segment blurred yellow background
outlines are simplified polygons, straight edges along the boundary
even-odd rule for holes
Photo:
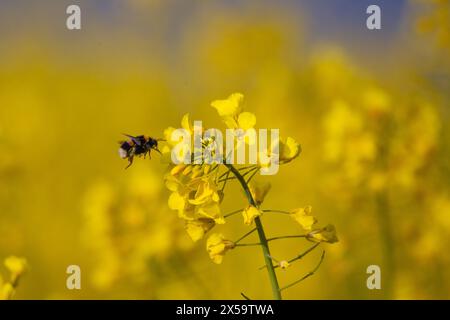
[[[450,236],[450,182],[449,84],[450,68],[449,1],[381,1],[383,29],[369,32],[365,25],[367,1],[188,1],[175,0],[77,1],[82,11],[82,30],[70,31],[65,28],[65,9],[72,1],[4,1],[0,7],[0,260],[12,255],[26,257],[30,268],[18,287],[15,299],[240,299],[240,291],[255,299],[270,298],[270,288],[259,248],[251,247],[231,251],[220,266],[209,260],[203,241],[194,244],[185,233],[182,221],[167,206],[168,194],[163,181],[166,167],[155,153],[153,160],[137,160],[129,170],[116,152],[122,132],[160,137],[167,126],[177,126],[186,111],[209,127],[221,127],[221,122],[209,102],[238,91],[245,94],[245,109],[256,114],[259,128],[280,128],[281,135],[290,135],[301,143],[303,151],[296,161],[271,178],[272,188],[264,207],[289,208],[311,205],[318,220],[335,224],[340,242],[326,246],[327,256],[317,274],[283,293],[286,299],[412,299],[450,298],[450,258],[447,253]],[[281,283],[293,282],[314,267],[320,255],[319,250],[278,276]],[[297,232],[293,223],[269,215],[263,217],[266,232],[272,236]],[[307,248],[307,243],[293,239],[272,244],[275,256],[289,258]],[[77,263],[82,270],[82,290],[66,290],[66,266]],[[366,267],[373,264],[382,266],[382,290],[366,289]],[[249,229],[237,220],[216,228],[236,239]],[[224,212],[235,210],[238,202],[246,203],[241,191],[235,187],[227,197],[237,200],[224,202]],[[7,274],[2,265],[0,274]]]

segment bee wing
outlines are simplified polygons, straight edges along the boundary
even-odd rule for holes
[[[140,146],[141,144],[141,142],[134,136],[133,136],[126,134],[123,133],[123,135],[124,135],[131,139],[135,144]]]

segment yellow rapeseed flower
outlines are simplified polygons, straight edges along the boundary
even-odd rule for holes
[[[221,264],[224,256],[227,251],[233,249],[235,246],[234,242],[230,241],[231,240],[226,240],[222,234],[214,233],[208,239],[206,245],[207,252],[208,252],[210,257],[213,261],[213,262],[217,264]]]
[[[284,260],[279,262],[279,267],[283,270],[287,269],[290,265],[290,263],[288,261]]]
[[[202,179],[200,184],[198,186],[195,194],[194,199],[189,199],[189,203],[193,204],[194,205],[199,205],[204,204],[210,201],[219,202],[220,200],[218,187],[214,181],[210,179]]]
[[[8,300],[12,298],[15,293],[15,288],[17,287],[19,278],[27,271],[27,263],[26,259],[14,256],[10,256],[4,260],[4,264],[6,268],[10,273],[10,277],[9,281],[4,281],[0,275],[0,300]]]
[[[27,263],[26,259],[14,256],[9,256],[11,257],[6,258],[4,262],[5,267],[11,272],[12,276],[17,277],[22,275],[26,272],[27,268]]]
[[[243,112],[239,114],[237,120],[237,124],[238,128],[241,128],[245,130],[249,129],[254,127],[256,123],[256,117],[253,113],[247,112]]]
[[[336,234],[336,230],[334,226],[334,225],[329,224],[323,228],[314,230],[307,234],[307,239],[311,241],[318,242],[322,242],[333,243],[338,242],[338,239]]]
[[[216,100],[211,103],[211,106],[216,109],[220,117],[234,117],[238,115],[242,111],[242,107],[241,102],[242,102],[244,97],[243,94],[239,93],[232,93],[227,99],[221,100]]]
[[[185,164],[178,164],[176,165],[171,169],[170,174],[174,176],[175,176],[181,172],[182,172],[186,169],[187,165]]]
[[[15,292],[15,290],[11,283],[10,284],[9,282],[2,285],[0,283],[0,300],[8,300],[12,298]]]
[[[180,216],[182,216],[181,212],[183,212],[186,208],[186,198],[179,193],[177,192],[172,192],[169,197],[168,201],[168,205],[170,209],[179,211],[180,212]]]
[[[225,223],[225,219],[222,215],[220,207],[218,203],[213,201],[211,201],[204,204],[195,207],[195,213],[196,217],[207,218],[212,219],[218,224],[223,224]]]
[[[224,224],[225,220],[221,212],[220,203],[222,199],[222,192],[218,188],[216,183],[212,175],[204,175],[198,178],[193,175],[189,176],[180,175],[176,176],[168,174],[165,179],[166,187],[172,192],[168,200],[168,205],[170,209],[178,211],[178,217],[186,221],[186,230],[191,238],[196,241],[202,238],[206,232],[216,224]],[[200,166],[194,166],[191,172],[196,173]],[[178,169],[184,171],[187,167]]]
[[[261,211],[257,208],[251,205],[246,208],[242,212],[244,220],[244,224],[249,225],[251,225],[256,217],[262,216],[261,215]]]
[[[264,201],[265,197],[270,190],[271,188],[271,183],[267,181],[268,182],[263,182],[252,180],[249,185],[250,191],[252,195],[253,198],[258,206]]]
[[[279,148],[279,159],[280,163],[287,163],[298,157],[302,150],[300,145],[296,140],[291,137],[287,137],[286,140],[280,139]]]
[[[186,221],[185,228],[190,238],[195,242],[203,238],[206,233],[212,228],[214,227],[215,223],[214,219],[201,218],[196,220],[190,221]]]
[[[292,210],[290,214],[293,219],[301,225],[303,229],[307,230],[311,230],[312,226],[316,223],[317,223],[317,219],[313,216],[311,214],[312,208],[311,206],[307,206],[303,208],[299,208]]]
[[[193,125],[192,127],[190,120],[190,117],[189,112],[182,117],[181,123],[181,127],[186,130],[192,134],[194,131]]]
[[[232,129],[238,129],[238,128],[246,130],[250,129],[254,127],[256,123],[256,117],[253,113],[247,112],[243,112],[242,103],[244,96],[240,93],[232,93],[227,99],[221,100],[216,100],[211,103],[211,106],[216,109],[219,115],[222,119],[226,126]]]

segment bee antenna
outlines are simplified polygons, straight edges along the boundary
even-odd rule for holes
[[[162,152],[156,147],[151,148],[156,151],[160,154],[162,155]]]

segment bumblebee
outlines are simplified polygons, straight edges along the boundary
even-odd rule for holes
[[[126,169],[132,165],[134,156],[138,156],[139,157],[144,156],[144,159],[148,153],[148,155],[151,160],[151,153],[150,155],[151,150],[154,150],[161,154],[160,150],[158,148],[158,141],[162,141],[162,139],[155,139],[151,137],[145,135],[133,136],[127,134],[123,134],[129,138],[129,140],[119,142],[120,146],[119,150],[119,156],[123,159],[128,159],[129,165],[124,169]]]

